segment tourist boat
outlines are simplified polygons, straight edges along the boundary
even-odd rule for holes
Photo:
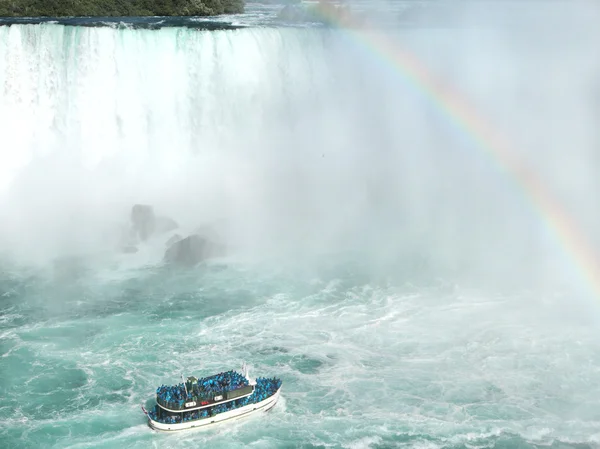
[[[164,431],[174,431],[198,428],[205,428],[224,421],[231,421],[247,417],[260,412],[265,412],[274,407],[280,396],[282,381],[277,378],[261,378],[251,379],[246,365],[244,363],[241,374],[234,371],[225,372],[200,379],[192,376],[185,379],[179,385],[158,387],[156,394],[156,403],[151,411],[142,408],[148,419],[148,425],[154,429]]]

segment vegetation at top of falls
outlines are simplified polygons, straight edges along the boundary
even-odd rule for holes
[[[207,16],[224,14],[241,13],[244,9],[244,0],[0,0],[0,16],[9,17],[71,17],[94,16],[100,17],[131,16]]]

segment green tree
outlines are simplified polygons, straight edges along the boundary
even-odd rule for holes
[[[244,11],[244,0],[0,0],[0,16],[11,17],[25,17],[29,16],[44,17],[94,16],[200,16],[239,13]]]

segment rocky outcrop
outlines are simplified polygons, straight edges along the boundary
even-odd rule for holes
[[[133,230],[141,241],[145,241],[154,233],[156,226],[156,219],[153,208],[153,206],[137,204],[133,206],[131,213],[131,221]]]
[[[186,266],[192,266],[204,260],[225,255],[225,247],[221,244],[222,240],[216,229],[222,229],[221,225],[199,227],[189,235],[185,237],[178,233],[172,233],[180,226],[173,220],[164,216],[157,216],[152,205],[136,204],[131,209],[131,226],[127,232],[123,232],[120,247],[122,252],[129,253],[137,252],[138,243],[150,240],[157,241],[156,237],[164,234],[165,244],[167,248],[164,255],[164,262],[175,265]]]
[[[225,247],[205,237],[198,234],[194,234],[180,240],[174,242],[165,252],[164,261],[170,264],[186,266],[192,266],[207,259],[221,256],[225,254]]]
[[[182,240],[182,236],[178,234],[175,234],[167,240],[166,245],[168,247],[172,246],[175,243],[181,240]]]
[[[168,217],[155,215],[153,207],[149,205],[136,204],[132,208],[131,214],[132,234],[141,241],[145,241],[152,237],[153,235],[166,233],[178,228],[178,224],[172,219]]]

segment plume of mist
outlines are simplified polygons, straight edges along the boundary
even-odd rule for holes
[[[233,32],[202,32],[168,29],[153,31],[12,26],[0,29],[0,122],[2,127],[0,244],[2,252],[24,262],[43,262],[63,254],[117,251],[118,228],[127,225],[133,203],[152,204],[159,213],[172,217],[188,231],[203,223],[226,223],[220,230],[231,249],[260,257],[270,254],[291,255],[308,261],[351,250],[370,261],[374,271],[416,266],[454,275],[501,280],[516,278],[543,283],[565,271],[565,256],[543,218],[526,197],[526,191],[463,132],[384,59],[356,43],[366,31],[286,29],[250,29]],[[598,7],[591,3],[520,2],[493,5],[494,14],[474,2],[449,2],[441,10],[430,4],[420,12],[421,27],[379,30],[400,47],[409,49],[440,78],[475,105],[475,111],[508,136],[524,165],[541,177],[546,193],[555,197],[595,245],[600,215],[595,201],[600,134],[597,128],[600,60],[596,50]]]

